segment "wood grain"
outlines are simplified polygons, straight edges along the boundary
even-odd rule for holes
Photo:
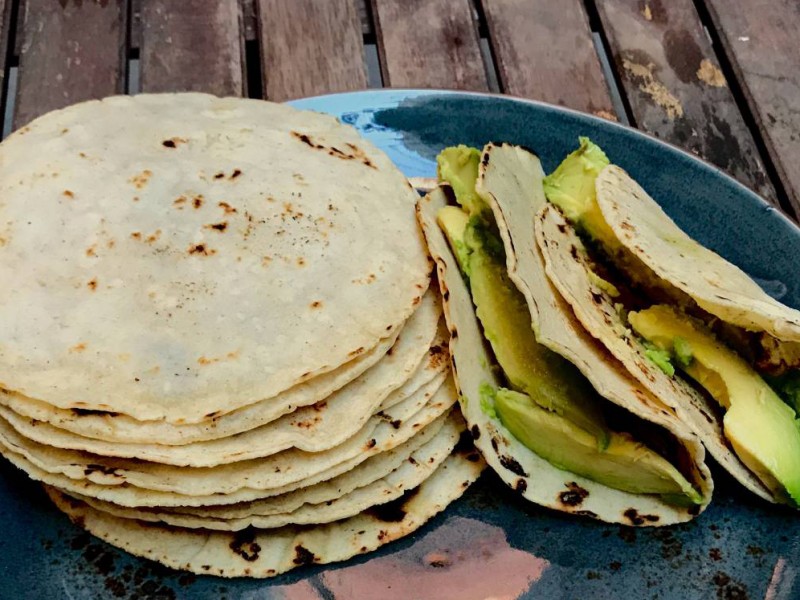
[[[488,89],[486,74],[480,50],[477,27],[470,0],[372,0],[373,17],[375,21],[377,43],[385,86],[464,89],[484,91]]]
[[[692,0],[597,0],[599,13],[637,127],[660,138],[682,147],[715,164],[777,206],[776,192],[769,180],[754,140],[719,67],[718,61]]]
[[[24,14],[19,15],[24,21],[22,29],[23,39],[19,60],[19,74],[14,125],[20,127],[43,113],[78,102],[124,92],[126,67],[125,47],[127,8],[124,0],[86,0],[79,2],[44,0],[26,0]]]
[[[592,39],[588,18],[581,0],[483,0],[483,6],[502,90],[506,93],[569,107],[611,119],[616,118],[606,82]]]
[[[797,41],[800,30],[800,6],[796,0],[705,0],[724,48],[754,116],[770,157],[786,190],[789,202],[797,215],[800,215],[800,92],[800,52]]]
[[[258,0],[257,5],[261,44],[263,78],[265,94],[268,99],[279,101],[306,96],[366,88],[367,83],[362,36],[362,28],[355,0]]]
[[[142,92],[165,92],[198,91],[224,96],[242,96],[244,92],[244,64],[243,51],[244,37],[239,0],[142,0],[141,83]]]
[[[6,60],[9,54],[9,50],[8,46],[11,38],[10,31],[12,24],[10,21],[13,0],[0,0],[0,89],[3,88],[8,66]],[[0,100],[0,121],[5,113],[5,104]]]

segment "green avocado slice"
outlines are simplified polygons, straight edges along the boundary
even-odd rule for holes
[[[585,137],[579,137],[580,147],[567,156],[553,172],[544,178],[544,188],[547,199],[560,208],[568,220],[575,224],[592,239],[597,241],[611,254],[618,250],[621,244],[603,217],[596,199],[595,180],[602,170],[611,163],[601,148]]]
[[[445,206],[437,213],[437,223],[444,233],[450,246],[455,254],[456,260],[461,271],[468,279],[469,276],[469,257],[470,251],[465,242],[464,237],[467,226],[470,217],[461,209],[455,206]]]
[[[724,433],[739,458],[752,471],[782,500],[796,505],[800,504],[800,430],[795,411],[782,401],[770,386],[737,354],[720,343],[706,327],[665,305],[655,305],[645,310],[629,313],[629,322],[636,332],[651,343],[675,355],[679,352],[684,355],[681,360],[675,360],[676,365],[700,385],[726,410],[723,420]],[[687,360],[687,348],[690,348],[690,360]]]
[[[485,203],[476,192],[476,183],[478,176],[481,157],[481,150],[463,145],[443,149],[437,157],[437,174],[439,180],[449,183],[455,194],[457,202],[471,215],[480,213],[488,208]]]
[[[525,299],[508,277],[503,257],[487,250],[485,245],[477,240],[485,240],[493,235],[490,231],[480,231],[484,225],[472,218],[467,227],[466,238],[469,248],[469,280],[477,315],[499,364],[512,388],[527,394],[541,407],[564,417],[596,438],[596,445],[602,448],[606,446],[610,435],[598,403],[599,399],[595,391],[573,364],[538,343],[531,325],[531,316]]]
[[[673,465],[661,456],[644,445],[635,441],[627,434],[612,432],[608,446],[604,449],[598,449],[596,441],[591,435],[568,420],[541,408],[528,395],[502,388],[496,391],[494,407],[503,425],[523,444],[538,455],[557,467],[617,489],[638,494],[659,494],[667,502],[680,505],[702,504],[703,498]]]

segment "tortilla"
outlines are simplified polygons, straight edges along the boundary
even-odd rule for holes
[[[7,459],[34,479],[74,493],[90,496],[124,506],[198,506],[232,504],[269,496],[264,490],[284,489],[297,482],[324,481],[353,468],[371,457],[399,446],[422,431],[425,427],[448,412],[456,400],[452,379],[448,379],[436,392],[422,388],[418,394],[370,419],[358,434],[336,448],[321,453],[309,453],[294,449],[269,457],[210,468],[191,469],[123,459],[116,459],[38,445],[20,436],[14,438],[7,429],[0,436],[0,451]]]
[[[743,271],[714,252],[702,246],[682,231],[651,197],[621,168],[609,164],[599,175],[596,181],[597,201],[603,216],[620,242],[658,276],[693,298],[702,309],[721,319],[750,331],[763,331],[783,341],[800,341],[800,312],[781,303],[771,297]]]
[[[429,282],[430,265],[414,215],[416,193],[384,153],[332,117],[258,100],[194,94],[120,96],[82,103],[43,116],[9,136],[0,147],[0,220],[4,225],[0,263],[0,340],[0,387],[64,409],[74,408],[122,413],[139,420],[197,423],[279,395],[296,385],[337,368],[372,349],[411,315]]]
[[[460,416],[451,416],[438,434],[409,456],[407,460],[382,478],[367,483],[348,492],[336,490],[336,494],[317,502],[303,489],[287,497],[279,496],[265,500],[247,503],[246,508],[250,512],[239,517],[223,518],[219,516],[198,515],[193,512],[177,512],[154,509],[127,508],[83,496],[71,495],[94,508],[118,517],[189,528],[199,528],[223,531],[239,531],[249,527],[262,528],[274,528],[291,524],[298,525],[321,524],[350,517],[372,507],[396,500],[405,492],[418,486],[450,455],[464,429],[464,423]]]
[[[58,448],[79,450],[110,457],[133,458],[177,466],[208,467],[268,456],[292,447],[311,452],[319,452],[335,447],[356,433],[391,393],[409,380],[410,376],[433,359],[444,369],[445,361],[439,359],[445,340],[446,330],[433,345],[441,310],[436,294],[428,293],[399,337],[391,353],[362,375],[318,404],[303,408],[261,427],[227,438],[178,446],[128,444],[89,439],[61,430],[46,423],[25,418],[0,405],[0,416],[27,439]],[[420,377],[428,377],[423,368]]]
[[[344,560],[370,551],[413,532],[455,500],[477,479],[485,465],[475,451],[470,449],[452,455],[421,485],[392,504],[367,511],[345,520],[312,527],[290,527],[263,531],[250,528],[240,533],[228,533],[183,529],[119,518],[96,510],[51,488],[46,488],[50,497],[72,520],[96,536],[135,555],[152,559],[173,568],[226,577],[270,577],[302,565],[322,564]]]
[[[708,471],[702,461],[703,451],[699,443],[684,434],[679,422],[658,416],[656,411],[633,394],[634,384],[626,379],[622,368],[619,375],[611,375],[604,386],[622,394],[631,394],[635,398],[629,402],[636,414],[655,419],[665,426],[685,444],[694,463],[693,470],[706,500],[705,504],[690,509],[670,505],[657,496],[634,494],[611,488],[573,473],[559,469],[530,450],[516,439],[496,417],[489,416],[481,407],[481,385],[488,384],[496,389],[501,383],[491,365],[493,361],[484,339],[468,290],[447,241],[435,221],[439,210],[447,204],[446,194],[439,188],[418,202],[417,212],[431,252],[437,264],[439,284],[443,294],[445,315],[451,332],[450,352],[459,393],[459,403],[475,443],[489,465],[507,485],[527,499],[540,505],[609,522],[631,525],[666,525],[690,520],[704,508],[710,499],[712,486]],[[537,165],[521,165],[512,157],[514,185],[522,188],[528,201],[539,201],[529,197],[537,187],[536,181],[528,181],[522,176],[541,177],[541,167]],[[545,312],[547,307],[534,301],[537,318],[559,319],[569,325],[568,312]],[[580,348],[577,341],[568,346],[573,354],[591,358],[594,351]],[[486,184],[491,188],[495,183],[488,181],[498,175],[505,177],[508,173],[488,173]],[[517,269],[527,271],[526,258],[518,257]],[[523,215],[508,215],[508,221],[520,219],[521,226],[525,223]],[[525,241],[514,238],[514,243],[521,248]],[[510,239],[507,228],[503,238]],[[495,201],[502,191],[496,190]]]
[[[643,387],[669,407],[703,442],[709,454],[749,490],[763,498],[775,502],[774,496],[741,462],[725,440],[720,420],[716,418],[717,408],[703,395],[682,379],[669,377],[647,357],[644,345],[627,327],[614,305],[613,299],[593,282],[590,260],[580,239],[555,206],[549,205],[542,209],[536,219],[536,239],[545,261],[547,276],[573,310],[575,316],[590,334],[602,343],[608,350],[633,376]]]
[[[179,445],[228,437],[272,422],[286,414],[321,401],[331,394],[352,381],[383,358],[396,341],[402,329],[396,328],[391,335],[381,340],[376,347],[336,369],[295,386],[275,397],[263,400],[228,413],[195,423],[174,424],[167,421],[139,421],[121,413],[87,411],[80,409],[60,409],[46,403],[13,392],[0,390],[0,403],[17,413],[28,418],[43,422],[84,437],[119,443]]]

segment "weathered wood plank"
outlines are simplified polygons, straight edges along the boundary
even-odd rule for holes
[[[127,8],[124,0],[86,0],[82,2],[56,2],[52,0],[26,0],[23,18],[23,41],[20,54],[18,87],[14,121],[15,127],[20,127],[41,114],[73,103],[124,92],[126,65],[125,48]]]
[[[775,191],[767,176],[754,140],[719,67],[716,56],[692,0],[597,0],[599,13],[636,125],[643,130],[690,151],[715,164],[775,204],[777,200]]]
[[[306,96],[365,88],[367,79],[365,65],[361,25],[355,0],[258,0],[257,4],[261,44],[264,89],[266,98],[277,101]]]
[[[592,39],[588,18],[581,0],[562,0],[556,3],[549,0],[482,0],[490,41],[497,64],[502,91],[509,94],[548,102],[592,113],[607,118],[616,119],[607,84]]]
[[[800,11],[796,0],[705,0],[722,43],[754,116],[770,157],[787,192],[788,199],[796,214],[800,215],[800,136],[800,55],[797,38],[800,27]]]
[[[141,66],[141,87],[144,92],[200,91],[223,96],[243,96],[245,83],[243,50],[244,38],[239,0],[142,0],[142,36],[140,52]]]
[[[373,17],[375,22],[378,49],[385,86],[467,89],[484,91],[488,89],[486,74],[481,54],[475,17],[469,0],[372,0]]]
[[[8,55],[8,47],[11,37],[11,15],[13,0],[0,0],[0,89],[2,89],[4,82],[8,65],[6,63],[6,59]],[[2,116],[5,112],[5,107],[4,103],[0,102],[0,120],[2,120]]]

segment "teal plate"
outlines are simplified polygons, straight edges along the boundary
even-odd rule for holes
[[[770,600],[800,599],[800,514],[759,501],[715,467],[717,489],[711,507],[692,523],[664,529],[634,529],[567,516],[531,505],[506,488],[493,473],[486,473],[468,493],[418,532],[375,553],[335,565],[303,568],[271,580],[225,580],[176,572],[119,551],[79,530],[51,506],[38,486],[4,462],[0,466],[0,598],[94,599],[105,598],[324,600],[335,598],[366,600],[481,600],[492,598],[600,599],[604,598]],[[713,167],[680,150],[628,128],[557,107],[497,96],[431,91],[383,90],[318,97],[293,102],[294,106],[330,113],[351,124],[384,150],[409,177],[435,175],[435,156],[443,146],[461,143],[480,146],[489,141],[506,141],[525,145],[538,153],[548,171],[576,145],[578,135],[588,135],[608,152],[612,160],[630,172],[681,226],[693,236],[743,268],[773,296],[800,309],[800,275],[795,264],[800,252],[800,231],[757,196]]]

